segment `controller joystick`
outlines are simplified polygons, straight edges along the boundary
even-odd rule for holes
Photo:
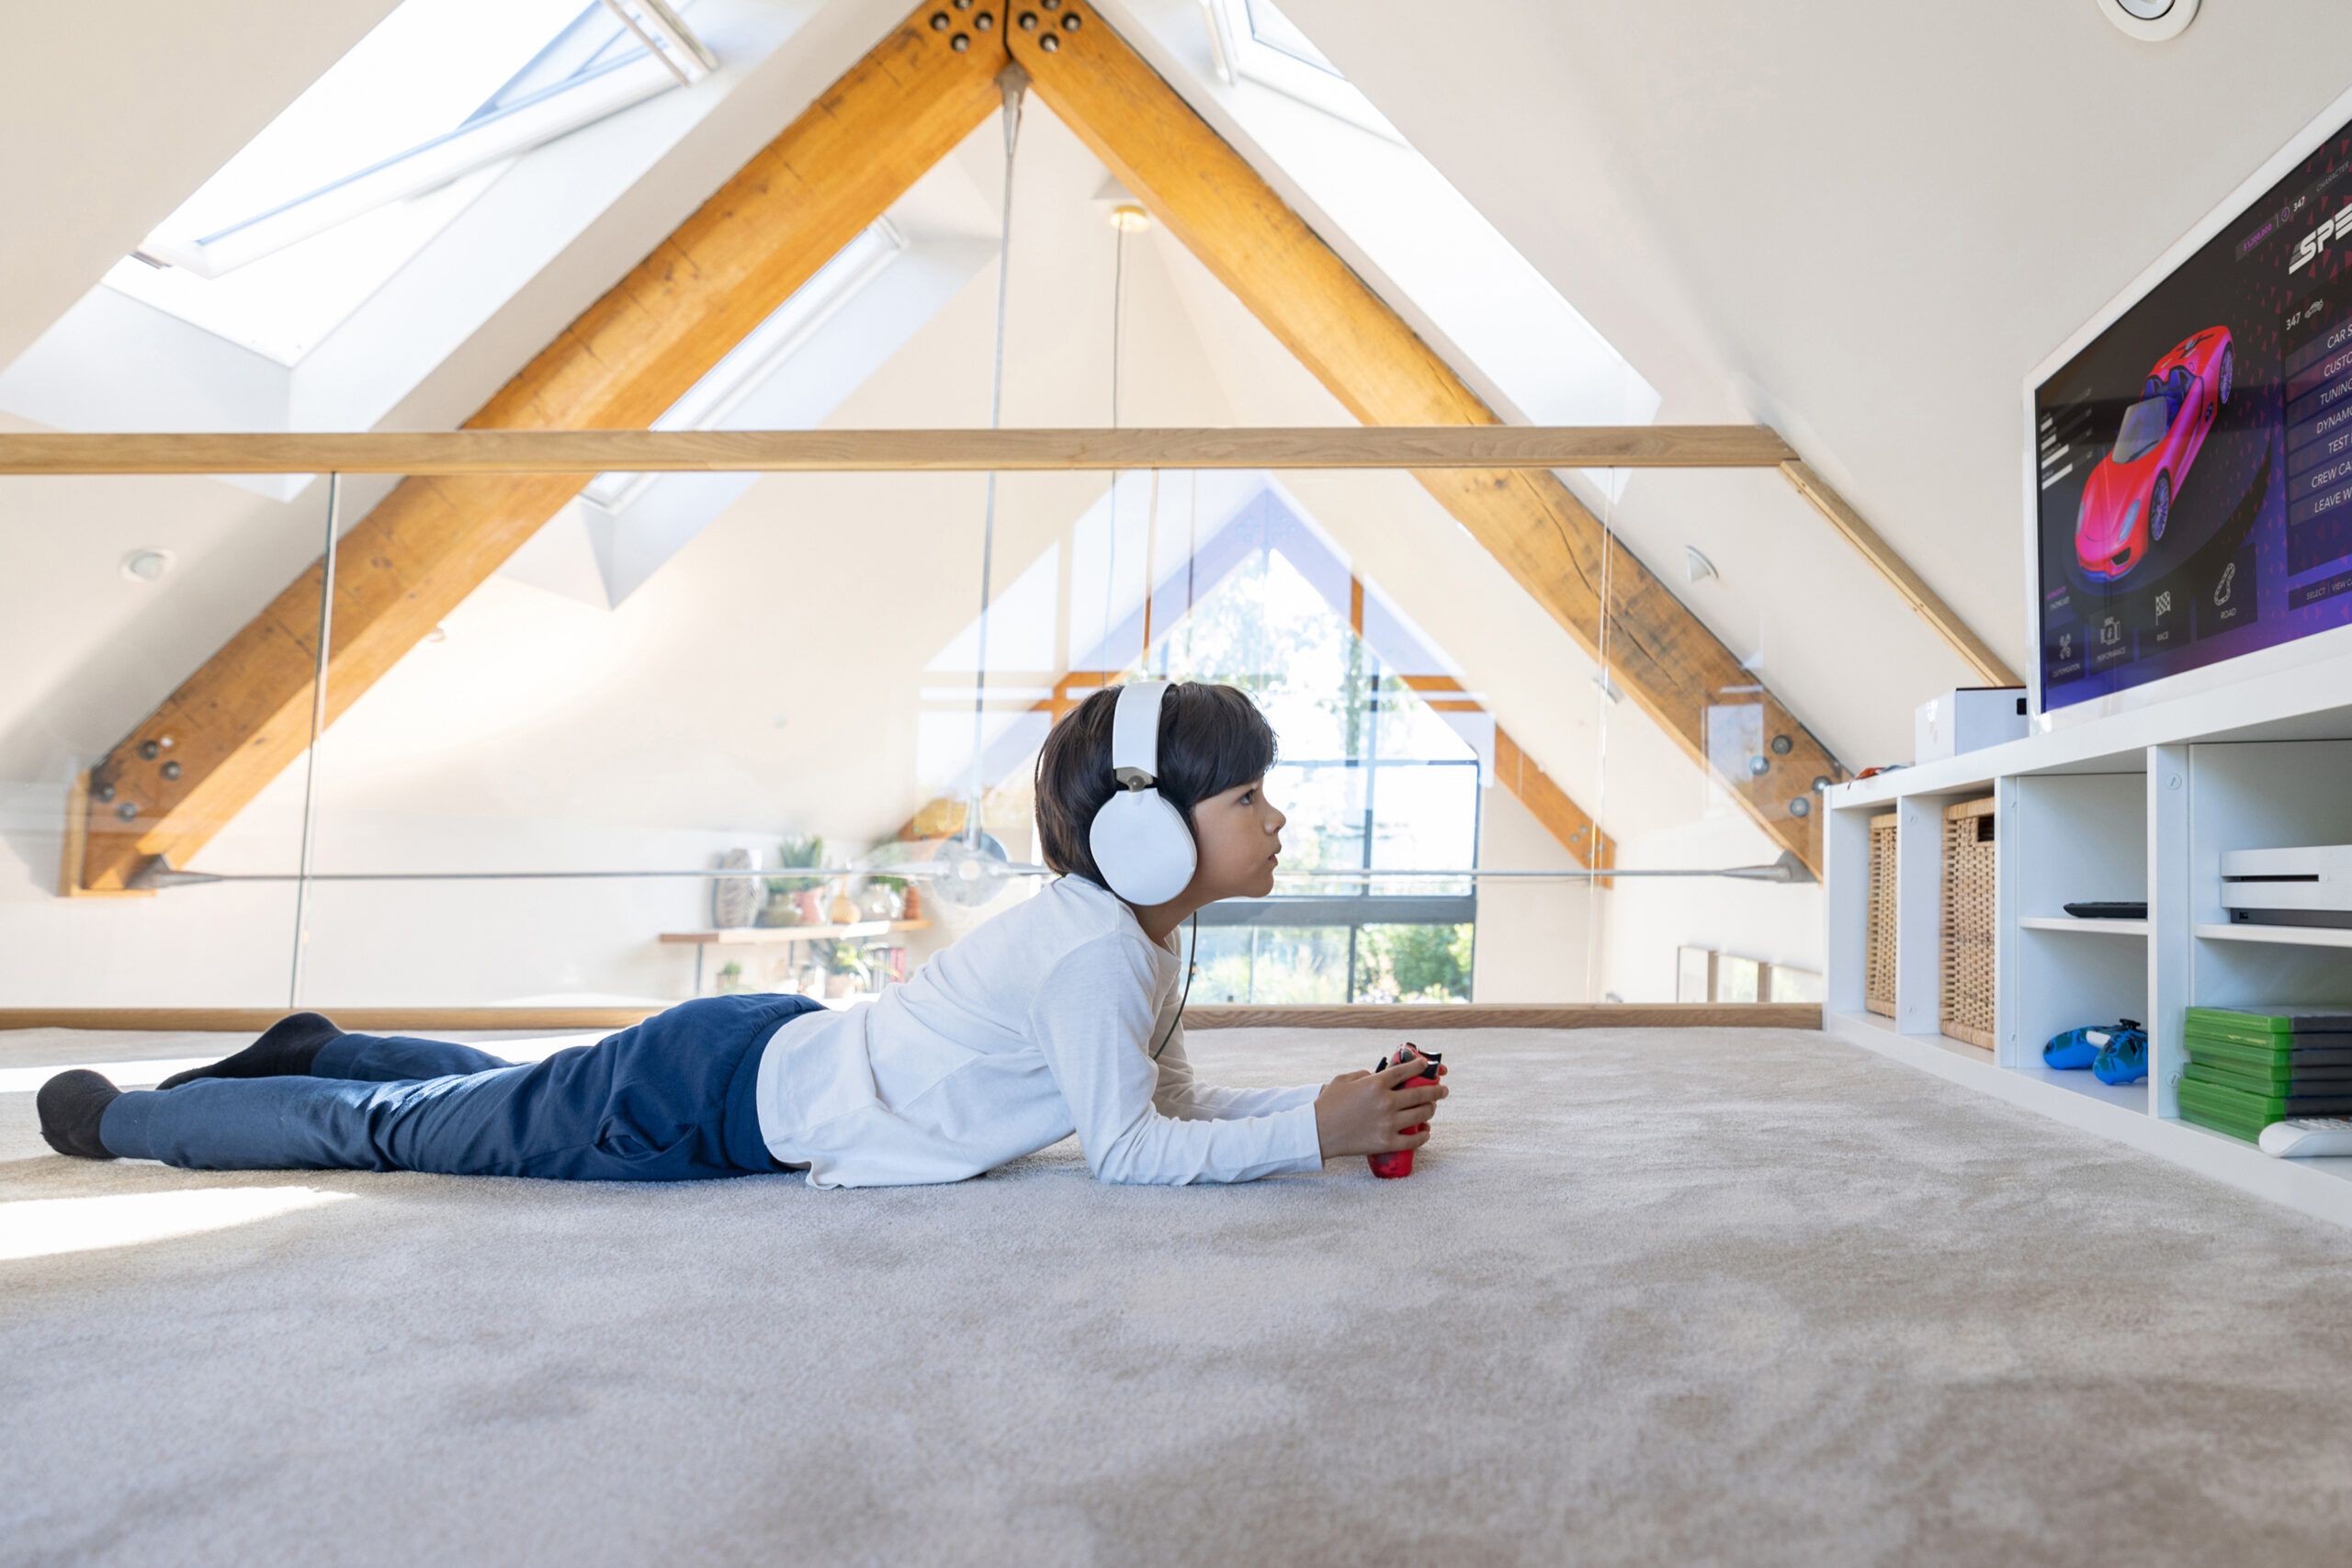
[[[1404,1178],[1412,1174],[1415,1149],[1407,1149],[1367,1155],[1367,1160],[1374,1176],[1384,1179]],[[1403,1087],[1437,1083],[1442,1072],[1442,1054],[1423,1051],[1407,1041],[1396,1055],[1396,1061],[1400,1063],[1411,1057],[1419,1059],[1431,1069],[1408,1079]],[[1374,1071],[1385,1071],[1392,1065],[1391,1058],[1384,1054]],[[1429,1123],[1424,1122],[1402,1130],[1409,1134],[1427,1130]]]

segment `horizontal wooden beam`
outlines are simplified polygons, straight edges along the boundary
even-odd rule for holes
[[[704,471],[880,472],[1182,469],[1397,469],[1601,468],[1774,468],[1792,458],[1791,449],[1769,427],[1738,425],[1549,427],[1485,426],[1131,429],[1086,428],[822,431],[464,430],[435,432],[204,434],[0,434],[0,475],[349,473],[424,475]]]
[[[1820,1028],[1821,1010],[1816,1004],[1754,1003],[1747,1004],[1364,1004],[1325,1006],[1210,1005],[1184,1010],[1183,1023],[1190,1030],[1238,1027],[1312,1027],[1421,1030],[1471,1028]],[[316,1008],[345,1029],[368,1032],[616,1030],[630,1027],[663,1009],[650,1007],[327,1007]],[[0,1010],[0,1032],[42,1028],[127,1032],[201,1032],[257,1033],[287,1015],[278,1008],[27,1008]]]
[[[1996,686],[2018,686],[2024,682],[1950,605],[1912,570],[1903,557],[1834,490],[1803,461],[1792,458],[1777,466],[1785,479],[1872,567],[1878,570],[1919,615],[1969,664],[1980,679]]]

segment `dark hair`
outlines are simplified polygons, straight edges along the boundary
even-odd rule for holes
[[[1275,734],[1247,693],[1232,685],[1190,682],[1173,683],[1162,698],[1159,723],[1157,786],[1161,795],[1182,811],[1189,826],[1198,802],[1266,775],[1278,754]],[[1112,773],[1111,743],[1119,686],[1098,690],[1065,715],[1051,729],[1039,753],[1035,774],[1035,814],[1044,861],[1057,873],[1078,874],[1107,886],[1090,849],[1089,833],[1096,813],[1119,787]]]

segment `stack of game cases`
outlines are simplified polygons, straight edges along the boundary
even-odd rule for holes
[[[2290,1117],[2352,1115],[2352,1004],[2334,1008],[2264,1005],[2233,1009],[2188,1008],[2183,1036],[2188,1065],[2177,1089],[2182,1119],[2252,1142],[2267,1125]]]

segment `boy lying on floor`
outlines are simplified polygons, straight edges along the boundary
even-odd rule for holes
[[[43,1136],[61,1154],[153,1159],[192,1168],[362,1168],[591,1179],[685,1180],[801,1168],[816,1187],[950,1182],[977,1175],[1076,1134],[1095,1178],[1108,1182],[1225,1182],[1318,1168],[1326,1158],[1419,1148],[1446,1086],[1406,1083],[1429,1069],[1409,1056],[1381,1072],[1346,1071],[1322,1086],[1232,1089],[1196,1083],[1182,1049],[1175,928],[1209,902],[1270,893],[1284,818],[1263,796],[1276,737],[1245,693],[1221,684],[1135,682],[1095,693],[1054,728],[1036,762],[1036,809],[1045,858],[1058,878],[933,955],[910,979],[862,1007],[834,1011],[802,995],[726,996],[688,1001],[600,1041],[518,1066],[466,1044],[343,1032],[319,1013],[292,1014],[226,1060],[127,1093],[86,1068],[52,1077],[36,1097]]]

